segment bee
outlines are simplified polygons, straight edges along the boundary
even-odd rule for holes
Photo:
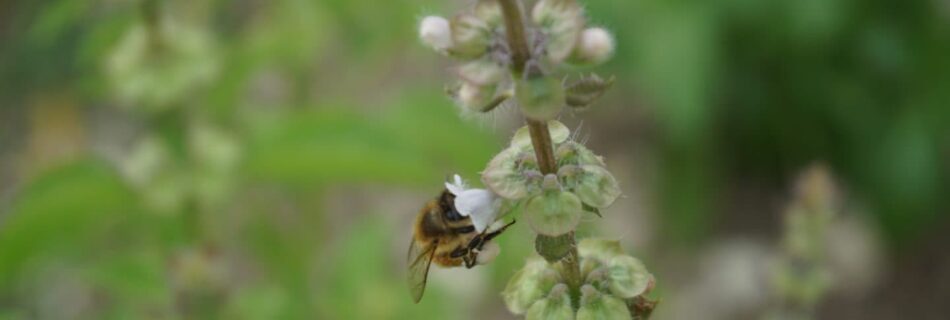
[[[408,283],[414,302],[418,303],[421,299],[424,292],[429,269],[432,262],[445,267],[457,267],[463,265],[467,268],[471,268],[478,264],[488,263],[498,252],[497,244],[489,242],[514,223],[514,221],[494,230],[490,227],[481,232],[477,231],[470,218],[459,213],[454,204],[455,195],[446,189],[436,198],[429,201],[420,211],[415,220],[413,238],[410,243],[407,259],[408,265]],[[481,258],[478,253],[484,253]]]

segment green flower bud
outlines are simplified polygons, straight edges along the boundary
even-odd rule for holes
[[[537,158],[534,152],[521,152],[518,159],[518,164],[521,168],[528,169],[534,169],[538,168],[537,162]],[[540,175],[540,171],[538,171],[538,175]]]
[[[556,262],[560,260],[569,253],[573,246],[572,238],[569,234],[565,234],[558,236],[549,236],[538,234],[535,241],[535,248],[538,254],[545,258],[549,262]]]
[[[573,189],[576,181],[579,176],[584,172],[581,167],[571,164],[566,164],[568,165],[563,165],[558,168],[557,176],[565,182],[565,188]]]
[[[584,171],[577,180],[574,190],[578,196],[584,203],[596,208],[604,208],[612,204],[621,193],[618,183],[610,173],[604,167],[593,165],[584,165],[580,168]]]
[[[496,89],[494,85],[480,85],[476,83],[463,81],[454,95],[457,101],[465,111],[469,111],[476,112],[481,110],[492,101],[494,97],[494,93]]]
[[[494,28],[502,26],[503,22],[502,9],[497,1],[478,1],[474,7],[474,15],[486,23],[489,28]]]
[[[605,265],[605,263],[599,260],[593,258],[582,258],[580,262],[580,270],[582,275],[588,275]],[[582,256],[583,257],[583,253]]]
[[[557,144],[564,142],[570,137],[570,131],[566,125],[556,120],[549,120],[547,123],[552,143]],[[525,148],[533,146],[532,145],[529,129],[526,125],[517,130],[512,138],[511,145],[513,147]]]
[[[598,156],[581,144],[574,141],[567,141],[557,146],[555,150],[555,156],[560,166],[572,164],[575,165],[597,165],[602,167],[606,166],[603,161],[602,157]]]
[[[580,221],[582,210],[582,205],[580,200],[577,196],[569,192],[555,191],[553,192],[547,192],[530,199],[526,205],[525,210],[525,214],[529,224],[537,233],[549,236],[557,236],[573,231]]]
[[[491,160],[482,174],[482,182],[496,194],[506,199],[517,200],[526,197],[529,193],[529,179],[520,169],[518,165],[521,151],[519,148],[508,148],[497,155]]]
[[[515,274],[509,281],[502,293],[503,298],[508,309],[515,314],[523,314],[537,301],[541,299],[560,281],[557,272],[551,269],[548,263],[538,257],[533,257],[528,259],[524,267]]]
[[[562,61],[570,55],[578,41],[582,30],[585,24],[583,10],[576,0],[540,0],[534,7],[532,11],[532,17],[534,22],[539,26],[546,36],[546,51],[548,59],[554,63],[558,63]]]
[[[452,34],[453,45],[449,52],[453,56],[463,59],[472,59],[480,57],[487,52],[491,39],[491,33],[487,24],[476,16],[472,14],[465,13],[455,16],[450,23]]]
[[[571,107],[576,109],[582,109],[591,105],[605,93],[614,83],[614,77],[611,77],[606,80],[594,74],[588,77],[584,77],[566,86],[566,104]]]
[[[541,184],[542,190],[547,191],[558,191],[562,189],[558,181],[557,175],[553,174],[549,174],[544,176]]]
[[[561,283],[554,286],[546,298],[536,301],[528,310],[525,317],[526,320],[574,320],[574,312],[572,308],[567,285]]]
[[[561,81],[553,77],[545,77],[541,76],[528,79],[518,79],[515,84],[515,96],[524,114],[528,117],[537,120],[549,120],[554,118],[561,110],[565,103],[565,96]]]
[[[497,63],[488,59],[479,59],[464,64],[458,68],[458,73],[459,77],[466,82],[484,86],[493,85],[501,81],[506,74],[506,69]]]
[[[578,246],[579,254],[582,259],[595,259],[605,264],[612,260],[614,257],[626,254],[620,246],[620,242],[615,240],[608,240],[600,239],[586,238],[579,241]]]
[[[647,270],[641,261],[633,257],[626,255],[617,256],[610,260],[608,267],[609,288],[611,293],[616,296],[622,298],[632,298],[645,293],[653,281],[653,276]]]
[[[627,320],[631,319],[631,315],[627,306],[622,300],[612,296],[603,294],[591,285],[584,285],[581,289],[581,305],[578,310],[576,319],[581,320],[608,319]]]
[[[609,280],[608,276],[609,268],[601,266],[596,268],[590,269],[588,273],[581,273],[585,275],[585,279],[584,283],[588,284],[600,291],[609,291]]]

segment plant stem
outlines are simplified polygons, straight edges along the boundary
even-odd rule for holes
[[[508,44],[511,51],[512,63],[512,71],[515,76],[521,76],[525,70],[525,66],[530,57],[530,52],[525,34],[525,27],[521,7],[521,3],[517,0],[497,0],[502,8]],[[558,170],[556,160],[553,153],[553,145],[547,123],[543,121],[526,119],[533,147],[535,151],[540,170],[544,174],[556,174]],[[560,260],[562,276],[568,286],[575,309],[579,307],[580,289],[582,281],[579,265],[579,257],[576,246],[576,242],[573,230],[567,235],[571,244],[571,248],[567,255]]]
[[[500,4],[504,18],[509,49],[511,49],[512,69],[516,75],[520,75],[524,71],[526,62],[530,59],[530,53],[526,38],[520,0],[498,0]]]
[[[530,119],[526,119],[531,139],[537,158],[540,171],[545,175],[550,174],[556,174],[558,170],[555,158],[553,154],[553,146],[548,127],[546,122]]]

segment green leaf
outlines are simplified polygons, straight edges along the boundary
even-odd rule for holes
[[[343,181],[399,181],[418,180],[422,177],[432,177],[430,166],[422,154],[418,153],[406,141],[395,139],[397,134],[379,125],[378,121],[347,112],[309,112],[287,115],[268,121],[253,129],[247,170],[253,177],[288,183],[311,184],[327,184]]]
[[[6,219],[0,229],[0,288],[13,279],[30,258],[57,249],[69,247],[83,243],[83,239],[94,234],[102,227],[111,223],[134,210],[133,196],[115,173],[100,162],[88,160],[72,163],[46,172],[29,182],[19,195],[10,212],[4,215]]]

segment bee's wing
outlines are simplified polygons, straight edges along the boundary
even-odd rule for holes
[[[408,280],[409,288],[415,303],[420,301],[424,292],[427,278],[427,274],[438,245],[437,241],[432,242],[430,246],[420,247],[414,238],[410,243],[408,255]]]

